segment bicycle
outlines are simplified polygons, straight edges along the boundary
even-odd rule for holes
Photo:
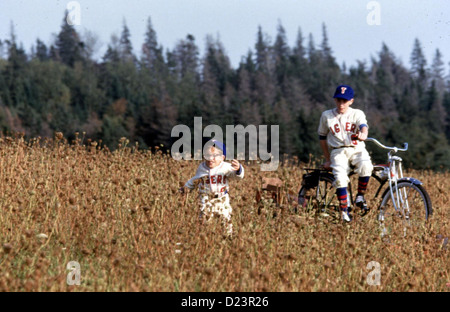
[[[378,213],[377,218],[380,224],[383,235],[396,232],[402,227],[405,234],[407,228],[425,224],[428,219],[432,214],[432,207],[431,200],[421,181],[412,177],[404,177],[402,169],[402,158],[393,154],[401,151],[404,152],[408,150],[408,144],[404,143],[402,148],[385,146],[377,140],[373,138],[367,138],[364,142],[372,142],[384,149],[389,150],[387,160],[387,164],[374,165],[372,176],[379,184],[373,198],[374,200],[379,199],[381,194],[381,202],[378,208]],[[308,172],[303,175],[302,185],[298,194],[298,203],[300,207],[307,208],[312,208],[318,212],[325,213],[329,211],[340,211],[339,204],[334,187],[333,188],[334,176],[330,171],[319,168],[304,168]],[[348,187],[349,195],[349,210],[354,204],[351,184],[350,182]],[[352,171],[348,176],[351,176],[356,173]],[[363,216],[368,213],[361,212],[360,215]]]

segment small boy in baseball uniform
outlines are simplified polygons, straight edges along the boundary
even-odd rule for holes
[[[347,188],[349,181],[348,175],[350,171],[350,164],[355,165],[355,170],[359,177],[358,182],[358,192],[355,201],[356,206],[360,207],[365,214],[368,210],[367,204],[364,196],[373,168],[370,156],[365,147],[364,141],[368,136],[368,127],[366,117],[363,111],[349,107],[354,103],[354,91],[349,85],[339,85],[336,90],[333,97],[335,101],[336,107],[330,110],[324,111],[321,116],[318,131],[320,143],[326,162],[322,165],[327,169],[331,168],[335,179],[335,188],[336,188],[343,220],[347,222],[351,222],[351,216],[348,210]]]
[[[224,161],[226,156],[226,148],[224,144],[216,140],[212,140],[213,145],[209,147],[204,155],[205,161],[200,164],[196,172],[195,176],[190,179],[185,183],[184,187],[192,190],[198,184],[200,204],[200,218],[206,217],[207,222],[216,213],[221,216],[226,228],[228,235],[232,235],[233,230],[231,220],[232,208],[230,204],[228,179],[238,178],[242,179],[244,176],[244,167],[236,160],[232,160],[231,164]]]

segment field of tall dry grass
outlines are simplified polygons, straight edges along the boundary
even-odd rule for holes
[[[264,177],[279,177],[284,183],[284,191],[297,193],[304,173],[300,164],[286,161],[274,172],[261,172],[258,163],[245,163],[245,179],[231,182],[234,234],[232,238],[224,236],[221,222],[199,224],[195,191],[184,197],[178,194],[179,185],[194,175],[199,161],[176,161],[162,151],[152,153],[127,144],[126,139],[113,153],[94,142],[78,140],[69,144],[61,135],[51,140],[35,139],[27,141],[20,137],[3,137],[0,141],[0,291],[155,291],[243,292],[378,291],[450,291],[450,277],[448,243],[450,210],[449,173],[407,170],[405,175],[412,175],[423,182],[432,200],[434,213],[428,224],[405,237],[394,235],[388,239],[380,237],[375,208],[365,218],[357,218],[350,224],[337,223],[304,211],[295,212],[288,206],[277,207],[267,202],[259,210],[254,196]],[[71,260],[80,263],[81,285],[68,285],[67,276],[71,271],[66,266]],[[380,285],[369,285],[367,277],[374,269],[367,266],[373,260],[380,264]]]

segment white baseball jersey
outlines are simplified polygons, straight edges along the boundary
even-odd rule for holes
[[[364,142],[356,140],[352,140],[351,136],[356,133],[364,126],[368,127],[366,117],[363,111],[349,107],[345,114],[338,114],[335,108],[330,110],[324,111],[321,116],[318,131],[320,137],[326,137],[328,145],[333,148],[337,148],[350,146],[361,147],[365,146]]]
[[[244,169],[242,164],[237,172],[233,169],[231,164],[227,162],[223,162],[216,167],[211,169],[206,166],[205,162],[202,162],[199,166],[195,175],[195,176],[186,182],[185,187],[192,189],[194,188],[196,180],[201,179],[199,185],[199,189],[200,193],[211,193],[215,195],[222,196],[228,193],[229,188],[228,179],[238,177],[242,179],[244,176]]]
[[[185,187],[193,190],[197,182],[200,194],[200,216],[202,219],[205,215],[207,221],[211,220],[211,216],[216,212],[224,217],[223,221],[229,235],[231,235],[233,231],[233,227],[231,221],[232,206],[230,205],[228,192],[229,188],[228,181],[231,178],[244,178],[244,169],[241,164],[239,171],[235,171],[230,163],[222,162],[219,166],[209,169],[203,161],[198,168],[195,176],[186,182]]]

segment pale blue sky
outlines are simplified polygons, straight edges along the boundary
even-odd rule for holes
[[[159,42],[166,49],[173,49],[178,41],[192,33],[203,56],[206,35],[219,36],[231,61],[233,68],[237,66],[242,56],[246,55],[249,49],[254,50],[258,25],[274,40],[276,35],[277,26],[280,20],[286,31],[290,47],[294,44],[300,26],[307,45],[307,36],[312,32],[316,45],[320,44],[322,37],[322,22],[327,26],[329,41],[333,54],[340,65],[345,61],[347,67],[356,64],[356,60],[369,61],[372,56],[377,56],[383,41],[408,68],[415,37],[420,40],[429,65],[436,50],[439,49],[443,55],[447,74],[450,60],[450,0],[378,0],[381,25],[369,25],[366,18],[372,11],[367,8],[368,0],[168,0],[89,0],[78,0],[81,7],[81,26],[74,26],[82,34],[87,30],[97,34],[101,44],[96,56],[102,56],[113,34],[120,35],[124,18],[130,30],[135,54],[139,56],[146,29],[147,18],[151,17]],[[28,52],[38,37],[48,45],[54,40],[54,35],[59,32],[67,4],[71,1],[55,0],[0,0],[0,40],[9,39],[11,20],[13,23],[18,41]]]

